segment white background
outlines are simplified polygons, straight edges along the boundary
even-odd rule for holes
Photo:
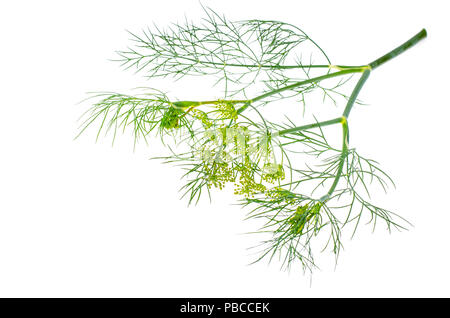
[[[445,1],[201,1],[232,20],[257,18],[285,21],[299,26],[324,48],[335,64],[364,64],[392,49],[425,27],[430,35],[424,42],[373,72],[359,97],[370,106],[355,108],[352,114],[352,145],[377,161],[396,179],[397,188],[384,197],[382,206],[395,210],[415,225],[409,231],[388,233],[381,227],[373,234],[369,226],[361,228],[353,241],[345,237],[343,251],[335,269],[332,256],[325,257],[311,279],[295,269],[289,273],[280,271],[278,263],[247,265],[251,259],[246,248],[254,243],[253,238],[240,234],[254,229],[243,220],[245,212],[235,205],[231,195],[217,195],[211,205],[206,201],[195,207],[179,200],[180,173],[177,169],[147,159],[159,152],[158,139],[149,147],[142,145],[135,150],[125,141],[112,147],[108,139],[95,143],[94,131],[74,141],[78,117],[86,107],[78,104],[88,91],[119,90],[146,85],[145,78],[122,70],[108,59],[129,43],[125,30],[137,31],[150,24],[164,25],[188,17],[194,21],[203,14],[199,1],[2,1],[0,11],[0,297],[259,297],[373,297],[450,296],[450,277],[449,143],[450,104],[448,97],[449,20]]]

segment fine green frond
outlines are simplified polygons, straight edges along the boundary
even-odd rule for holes
[[[128,129],[132,130],[135,140],[135,144],[141,138],[147,141],[148,136],[152,131],[156,131],[162,134],[172,128],[177,128],[183,126],[190,127],[191,123],[183,118],[178,119],[181,111],[175,108],[164,93],[156,90],[147,89],[146,91],[136,96],[108,92],[92,94],[86,101],[96,100],[90,109],[84,113],[80,119],[81,123],[77,137],[81,134],[89,127],[97,125],[97,140],[102,132],[107,133],[112,131],[114,143],[117,133],[124,132]]]
[[[187,199],[189,204],[196,204],[205,194],[211,199],[214,190],[221,190],[231,185],[236,195],[241,196],[240,204],[250,210],[247,218],[261,223],[259,229],[253,232],[262,235],[261,243],[253,248],[259,253],[254,261],[278,259],[282,267],[288,269],[298,263],[305,271],[316,269],[315,250],[329,250],[337,258],[343,246],[344,230],[350,226],[352,237],[363,222],[375,226],[382,222],[389,230],[406,228],[409,223],[398,215],[373,203],[377,188],[386,192],[394,183],[387,173],[382,170],[376,161],[361,156],[350,146],[348,117],[355,104],[363,104],[357,97],[372,71],[426,37],[426,30],[422,31],[400,46],[376,60],[365,65],[334,65],[321,47],[299,28],[288,23],[270,20],[256,20],[231,21],[208,8],[203,8],[205,17],[193,22],[186,20],[164,28],[154,27],[130,33],[132,44],[127,49],[117,52],[119,62],[125,67],[144,74],[150,78],[171,77],[178,81],[187,76],[203,76],[211,81],[210,86],[223,85],[223,92],[209,100],[172,100],[164,93],[154,89],[145,89],[134,95],[107,92],[93,94],[86,100],[92,104],[82,117],[78,136],[92,126],[97,128],[97,139],[103,134],[111,133],[113,142],[118,134],[130,130],[134,138],[134,144],[141,140],[148,142],[150,135],[158,136],[169,153],[156,158],[181,168],[183,184],[180,189],[181,197]],[[309,108],[309,93],[321,93],[323,102],[330,101],[343,111],[340,117],[319,121],[313,111],[319,108]],[[269,112],[271,108],[262,106],[289,98],[295,99],[303,107],[282,122]],[[299,123],[307,112],[315,122]],[[333,130],[330,126],[339,126],[340,130]]]
[[[324,242],[323,249],[329,248],[337,257],[342,247],[342,233],[344,228],[353,223],[353,236],[360,223],[361,218],[375,227],[379,219],[383,221],[388,228],[404,229],[409,223],[394,213],[371,203],[365,198],[364,194],[370,198],[370,188],[372,183],[376,183],[386,191],[389,184],[393,185],[393,181],[384,171],[380,169],[375,161],[361,157],[353,148],[349,151],[345,159],[345,163],[341,181],[331,197],[325,202],[313,198],[316,193],[328,188],[336,177],[341,159],[340,150],[330,147],[321,129],[318,133],[306,130],[285,137],[291,142],[281,144],[286,148],[293,144],[301,151],[303,145],[305,150],[298,153],[318,159],[314,166],[305,163],[303,168],[292,167],[291,171],[294,175],[291,181],[270,189],[256,197],[246,198],[240,202],[243,206],[253,208],[247,218],[265,220],[258,233],[270,238],[262,240],[260,247],[263,251],[256,260],[267,258],[270,262],[276,256],[282,260],[282,267],[288,269],[297,261],[307,269],[311,269],[315,266],[312,242],[319,241]]]
[[[310,59],[312,54],[317,55],[316,61],[323,63],[320,67],[328,68],[329,60],[321,48],[314,42],[300,29],[290,24],[276,21],[249,20],[233,22],[218,14],[210,8],[204,8],[205,18],[198,21],[192,22],[186,20],[182,23],[175,23],[164,29],[156,27],[152,29],[148,28],[139,32],[130,33],[133,45],[124,50],[118,51],[118,61],[126,68],[131,68],[143,73],[150,78],[172,76],[177,79],[190,75],[214,75],[217,79],[215,84],[222,83],[228,93],[233,94],[243,93],[248,86],[257,83],[257,78],[261,76],[266,85],[280,86],[291,80],[283,72],[287,70],[302,70],[302,74],[307,74],[311,68],[315,68],[319,65],[306,65],[302,62],[301,55],[306,53]]]

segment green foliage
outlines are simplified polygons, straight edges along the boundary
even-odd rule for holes
[[[262,223],[258,233],[264,237],[256,248],[260,249],[258,259],[279,257],[284,267],[288,268],[298,260],[305,270],[316,267],[313,255],[317,242],[325,242],[322,250],[329,248],[338,257],[342,244],[342,230],[352,224],[354,234],[365,214],[374,227],[380,218],[388,227],[401,229],[406,222],[395,214],[370,202],[371,184],[378,184],[385,192],[392,180],[373,160],[362,157],[349,144],[349,127],[347,119],[371,70],[399,54],[425,37],[426,32],[422,31],[400,47],[374,62],[361,66],[333,66],[324,51],[301,30],[289,24],[275,21],[252,20],[231,22],[210,9],[204,9],[207,17],[198,23],[173,24],[168,30],[144,30],[141,35],[131,34],[135,46],[118,52],[122,65],[144,73],[150,78],[171,76],[176,79],[194,75],[207,75],[216,78],[212,85],[223,84],[223,97],[207,101],[174,100],[158,90],[148,89],[137,95],[102,93],[92,96],[96,101],[84,115],[79,134],[98,122],[98,134],[113,130],[113,141],[118,131],[133,130],[135,143],[141,139],[146,140],[154,131],[168,147],[170,155],[159,157],[166,163],[178,164],[184,170],[182,192],[182,197],[187,197],[189,203],[196,203],[205,192],[210,198],[212,189],[223,189],[228,184],[234,184],[234,194],[242,196],[240,203],[249,209],[248,218]],[[305,107],[305,94],[315,90],[322,92],[324,97],[336,102],[336,97],[343,97],[348,102],[341,117],[314,123],[298,125],[300,118],[288,118],[286,123],[275,122],[263,106],[281,99],[294,99]],[[339,124],[342,128],[342,145],[330,144],[325,135],[325,127]],[[362,74],[349,97],[341,91],[354,74]],[[319,63],[303,63],[302,56],[307,56],[311,62],[313,53]],[[338,82],[325,88],[321,82],[338,78]],[[165,136],[173,137],[174,145],[168,145]],[[246,97],[254,87],[258,87],[252,98]],[[230,99],[238,95],[243,99]]]

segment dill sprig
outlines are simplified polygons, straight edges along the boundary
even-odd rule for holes
[[[316,266],[314,252],[318,247],[322,250],[330,249],[337,258],[341,250],[343,230],[352,226],[352,237],[363,219],[375,227],[381,220],[388,229],[404,229],[409,223],[398,215],[372,202],[371,191],[377,186],[386,192],[394,183],[387,173],[381,169],[376,161],[361,156],[350,144],[348,119],[360,92],[372,71],[414,45],[427,36],[424,29],[400,46],[367,65],[333,65],[324,51],[302,30],[290,24],[276,21],[250,20],[232,22],[208,8],[204,8],[205,18],[200,21],[173,24],[165,29],[149,28],[139,33],[130,33],[133,46],[118,52],[118,61],[126,68],[133,68],[150,78],[169,77],[179,80],[186,76],[211,76],[213,85],[223,84],[223,95],[216,99],[195,101],[177,100],[156,89],[143,89],[139,94],[99,93],[92,95],[87,101],[94,101],[92,107],[83,115],[79,135],[94,124],[98,125],[97,134],[112,132],[114,143],[117,133],[131,129],[136,143],[143,138],[146,143],[152,133],[159,136],[170,153],[157,158],[180,167],[184,170],[181,196],[187,198],[189,203],[197,203],[205,192],[211,198],[213,189],[222,189],[229,184],[234,185],[234,194],[242,196],[238,203],[250,210],[246,218],[263,222],[256,232],[264,237],[256,247],[259,253],[255,261],[279,258],[283,268],[289,268],[297,262],[305,269],[313,270]],[[337,98],[341,97],[347,102],[340,117],[299,125],[296,118],[287,118],[285,124],[274,121],[263,106],[280,100],[293,98],[301,102],[306,110],[305,95],[314,91],[320,91],[339,106]],[[341,126],[341,144],[330,143],[326,136],[331,126]],[[355,75],[359,79],[348,96],[344,91],[344,87]]]

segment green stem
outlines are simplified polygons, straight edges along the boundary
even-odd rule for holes
[[[258,96],[250,100],[237,110],[238,115],[239,114],[244,111],[248,107],[250,103],[258,101],[264,99],[268,97],[282,92],[288,90],[311,83],[316,83],[323,80],[340,76],[348,74],[362,72],[366,70],[367,66],[362,67],[354,68],[347,69],[333,73],[328,74],[295,83],[290,85],[285,86],[281,88],[273,90],[264,94]]]
[[[338,168],[335,178],[332,185],[326,195],[323,196],[319,201],[323,203],[327,201],[331,196],[336,188],[341,177],[346,158],[347,158],[348,152],[348,123],[345,117],[341,117],[343,118],[342,124],[343,132],[343,142],[339,165]]]
[[[302,81],[289,85],[283,87],[278,89],[273,90],[264,94],[258,96],[252,99],[251,102],[255,102],[266,98],[273,95],[280,93],[284,91],[293,89],[306,84],[312,83],[316,83],[326,79],[332,78],[348,74],[362,72],[367,68],[351,68],[353,69],[348,69],[340,71],[333,73],[327,74],[317,77]]]
[[[326,64],[315,64],[301,65],[303,64],[295,65],[268,65],[248,64],[226,63],[215,62],[207,61],[203,61],[186,57],[177,57],[182,58],[189,61],[194,62],[201,64],[228,67],[237,67],[252,68],[271,69],[275,69],[279,70],[286,69],[294,69],[317,68],[330,68],[337,67],[343,69],[358,68],[363,66],[351,66],[337,65],[337,66]]]
[[[368,78],[370,74],[370,69],[366,69],[363,73],[361,77],[354,88],[345,108],[343,114],[341,122],[343,127],[343,142],[338,169],[334,180],[332,185],[326,195],[321,198],[320,200],[322,203],[327,201],[333,193],[341,177],[344,165],[348,155],[348,148],[349,132],[348,123],[347,119],[352,109],[358,95],[361,89]]]
[[[345,110],[344,108],[343,117],[348,118],[353,106],[360,91],[363,86],[368,78],[370,74],[370,69],[366,69],[357,83],[348,101]]]
[[[404,43],[393,50],[372,62],[368,65],[373,69],[374,69],[394,58],[400,54],[407,50],[416,44],[427,36],[427,33],[425,29],[422,29],[422,30],[410,39]]]
[[[343,123],[341,122],[346,119],[342,117],[337,118],[325,121],[296,127],[288,129],[278,131],[278,135],[283,135],[309,129],[313,128],[322,127],[339,123]]]

